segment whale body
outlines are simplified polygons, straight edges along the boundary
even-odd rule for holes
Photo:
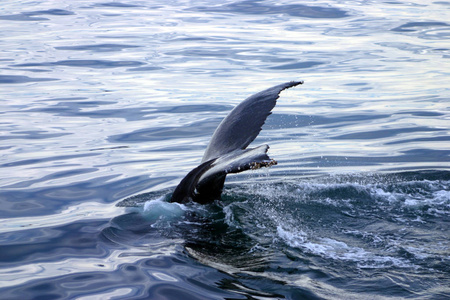
[[[253,95],[246,99],[234,108],[221,122],[213,134],[202,159],[201,164],[187,174],[175,189],[171,197],[171,202],[186,203],[192,201],[204,204],[220,199],[225,180],[227,174],[242,172],[246,170],[269,167],[278,163],[266,154],[270,146],[264,145],[247,149],[248,145],[256,138],[275,105],[281,91],[302,84],[304,81],[292,81],[275,86]]]

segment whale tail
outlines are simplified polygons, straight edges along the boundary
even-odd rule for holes
[[[267,155],[268,145],[264,145],[254,148],[246,149],[249,144],[256,138],[279,97],[279,93],[286,89],[303,83],[303,81],[293,81],[278,85],[258,93],[248,98],[235,107],[219,125],[214,133],[202,159],[202,163],[187,174],[177,187],[172,195],[171,202],[185,203],[191,201],[206,204],[220,198],[227,173],[238,173],[246,170],[272,166],[277,163]]]
[[[177,187],[172,195],[172,202],[187,203],[185,202],[194,201],[201,204],[209,203],[219,198],[222,192],[225,179],[227,174],[242,172],[251,169],[258,169],[262,167],[269,167],[278,163],[267,155],[268,145],[263,145],[258,147],[249,149],[241,150],[240,149],[203,163],[187,174]]]

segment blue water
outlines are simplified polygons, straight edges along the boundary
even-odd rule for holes
[[[0,6],[0,299],[450,299],[450,73],[450,2],[446,1],[200,1],[5,1]],[[222,118],[243,99],[266,88],[292,80],[305,80],[304,85],[284,91],[254,145],[270,144],[270,154],[279,164],[267,169],[228,176],[222,199],[208,206],[169,204],[167,198],[184,175],[198,165],[211,135]]]

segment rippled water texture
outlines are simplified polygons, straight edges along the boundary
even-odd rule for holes
[[[449,139],[450,1],[134,1],[5,1],[0,8],[0,299],[450,299],[450,145]],[[304,85],[284,91],[254,145],[270,144],[270,154],[279,164],[268,169],[229,176],[222,200],[207,206],[169,204],[167,198],[184,175],[199,163],[211,135],[222,118],[243,99],[266,88],[292,80],[305,80]]]

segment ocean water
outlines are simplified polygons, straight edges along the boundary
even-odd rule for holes
[[[21,1],[3,0],[0,11],[0,299],[450,299],[450,1],[271,1],[267,0],[221,1],[96,1]],[[279,101],[253,145],[270,144],[270,154],[279,164],[270,168],[228,176],[222,199],[208,205],[167,203],[169,195],[187,172],[198,165],[214,129],[233,107],[251,94],[290,80],[304,80],[305,84],[282,92]]]

